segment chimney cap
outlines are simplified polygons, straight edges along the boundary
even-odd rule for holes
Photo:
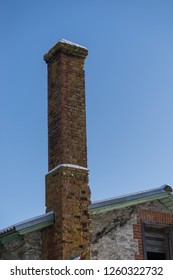
[[[53,46],[44,56],[44,61],[45,59],[46,63],[50,62],[54,57],[60,53],[62,53],[67,54],[72,56],[81,57],[85,58],[88,54],[88,51],[86,47],[82,46],[72,42],[65,39],[61,39],[58,43]]]

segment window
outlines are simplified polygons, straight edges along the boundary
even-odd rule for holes
[[[151,260],[160,260],[173,259],[173,227],[172,225],[152,223],[143,223],[142,227],[143,235],[143,243],[144,255],[144,259]]]

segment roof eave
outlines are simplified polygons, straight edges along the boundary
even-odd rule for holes
[[[30,233],[34,231],[40,230],[49,226],[53,224],[54,222],[54,212],[52,211],[49,212],[43,215],[39,216],[33,218],[14,225],[8,228],[6,228],[0,231],[0,242],[3,243],[4,243],[15,238],[17,238],[25,234]]]
[[[94,203],[90,205],[90,210],[92,214],[100,213],[105,212],[116,209],[118,209],[130,206],[148,202],[150,201],[159,200],[166,206],[167,205],[162,202],[164,198],[168,198],[169,202],[173,200],[170,199],[173,199],[173,195],[171,194],[172,190],[172,188],[168,185],[162,185],[164,186],[150,190],[139,192],[132,194],[106,200],[99,201]],[[172,209],[173,207],[173,201],[172,203]],[[171,209],[169,206],[169,210]]]

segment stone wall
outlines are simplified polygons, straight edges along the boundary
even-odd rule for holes
[[[41,259],[42,245],[42,238],[43,234],[41,230],[37,231],[23,235],[4,244],[0,244],[0,260],[37,260]]]
[[[91,254],[91,259],[103,259],[126,260],[143,259],[142,243],[141,222],[142,220],[154,222],[173,224],[173,215],[158,201],[154,201],[143,204],[127,207],[120,209],[93,215],[91,216],[92,220],[92,231]],[[43,230],[42,230],[29,233],[24,235],[19,239],[14,239],[0,246],[0,260],[12,259],[17,260],[42,259],[43,234],[45,239],[47,234],[51,233],[53,225]],[[51,250],[54,245],[54,241],[51,235],[50,235],[48,240],[52,240],[52,244],[49,242],[49,248],[44,247],[44,252]],[[72,229],[68,229],[64,223],[64,231],[66,231],[67,236]],[[73,199],[73,194],[69,194],[69,204]],[[74,246],[74,243],[78,243],[76,240],[73,244],[74,235],[69,242]],[[76,248],[73,252],[75,257],[76,252]],[[83,227],[87,226],[84,222]],[[75,218],[79,220],[79,216]],[[87,217],[85,217],[86,221],[87,223]],[[68,214],[68,207],[67,209],[66,208]]]
[[[141,224],[140,218],[140,213],[144,212],[149,211],[158,215],[164,213],[168,215],[171,213],[158,201],[154,201],[147,203],[138,205],[102,213],[98,214],[92,215],[92,238],[91,255],[91,259],[111,259],[124,260],[143,259],[141,239],[141,228],[138,227],[139,233],[135,232],[135,226]],[[163,218],[161,222],[164,222]]]

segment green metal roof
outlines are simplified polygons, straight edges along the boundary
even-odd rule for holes
[[[0,242],[3,243],[7,242],[15,238],[19,238],[23,235],[27,233],[28,233],[42,229],[51,225],[54,223],[54,213],[55,212],[51,211],[47,213],[30,219],[11,226],[7,228],[0,230]]]
[[[125,207],[139,204],[144,203],[151,201],[158,200],[169,210],[173,213],[173,197],[172,190],[171,186],[165,184],[165,185],[161,186],[161,187],[148,190],[135,193],[112,198],[110,199],[98,201],[92,203],[89,208],[93,215],[94,214],[105,212],[116,209],[124,208]]]
[[[89,209],[92,214],[96,214],[109,211],[111,210],[118,209],[151,201],[158,200],[170,211],[173,212],[173,200],[172,187],[166,184],[160,187],[131,194],[130,194],[94,202],[89,206]],[[32,232],[38,230],[42,229],[51,225],[54,223],[54,212],[52,211],[47,213],[19,223],[11,226],[7,228],[0,230],[0,242],[3,243],[8,242],[15,238],[21,238],[24,234]]]

